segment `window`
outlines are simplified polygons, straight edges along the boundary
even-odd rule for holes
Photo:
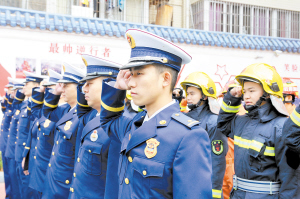
[[[219,31],[233,33],[247,34],[265,36],[274,36],[290,38],[300,38],[300,12],[297,12],[257,6],[228,2],[217,0],[199,0],[191,5],[191,16],[190,27],[192,28],[211,31]]]

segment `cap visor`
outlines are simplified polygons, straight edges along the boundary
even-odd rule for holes
[[[81,83],[87,80],[94,79],[102,76],[87,76],[85,77],[79,81]]]
[[[156,62],[146,62],[140,61],[142,62],[132,62],[125,65],[121,67],[121,70],[132,68],[142,66],[153,64]]]
[[[47,86],[56,85],[56,83],[47,83],[43,84],[43,86]]]
[[[79,83],[77,82],[74,80],[75,81],[64,80],[60,80],[56,83]]]

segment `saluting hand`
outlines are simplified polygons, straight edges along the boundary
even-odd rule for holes
[[[40,91],[41,93],[45,92],[45,88],[47,87],[44,86],[42,86],[48,82],[45,80],[43,80],[40,84]]]
[[[56,95],[61,95],[64,84],[62,83],[58,83],[58,85],[57,83],[53,93]]]
[[[114,87],[121,90],[130,90],[130,86],[129,88],[128,83],[131,77],[131,72],[128,70],[120,70],[117,77],[116,82]]]
[[[230,90],[230,94],[235,97],[241,97],[242,95],[242,87],[238,86],[240,87],[234,87],[234,88]]]

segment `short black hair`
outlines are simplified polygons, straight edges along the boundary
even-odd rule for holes
[[[152,64],[156,69],[158,73],[159,74],[160,74],[167,71],[168,72],[171,74],[171,79],[172,77],[170,91],[172,93],[176,85],[178,74],[179,72],[176,70],[168,66],[162,64],[154,63],[156,64]]]

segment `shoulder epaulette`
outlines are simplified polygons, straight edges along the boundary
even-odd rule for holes
[[[194,126],[199,124],[200,122],[191,118],[180,112],[172,114],[172,118],[178,122],[179,122],[184,125],[190,128],[192,128]]]

